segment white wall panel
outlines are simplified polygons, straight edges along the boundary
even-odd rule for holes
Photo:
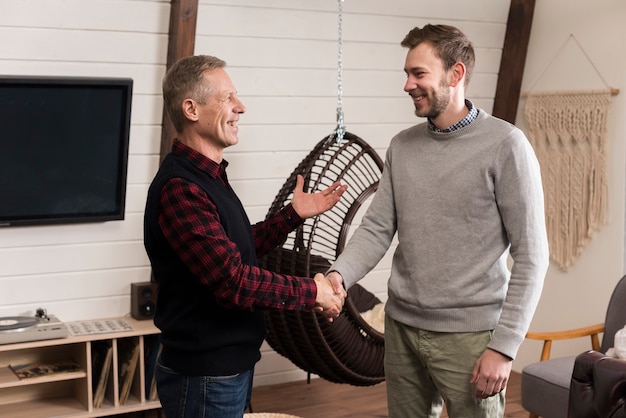
[[[319,141],[329,135],[336,126],[336,122],[334,118],[321,124],[295,124],[287,123],[278,125],[274,124],[251,124],[246,121],[248,114],[241,115],[239,126],[239,143],[235,146],[226,150],[225,156],[228,160],[230,154],[242,152],[253,152],[271,150],[275,152],[286,151],[299,151],[308,153],[315,145]]]
[[[131,124],[148,125],[160,124],[162,117],[162,97],[155,95],[133,94],[133,100],[131,112]]]
[[[131,125],[129,149],[129,153],[132,155],[151,155],[158,154],[160,150],[161,130],[160,125],[155,124],[153,125]]]
[[[73,299],[112,297],[126,295],[129,290],[129,283],[149,280],[149,267],[141,268],[113,269],[107,270],[53,273],[17,276],[0,280],[3,291],[0,295],[0,306],[5,306],[11,304],[23,305],[36,304],[43,300],[50,302]],[[30,283],[29,292],[24,292],[22,287],[25,282]],[[50,286],[56,283],[64,286]],[[0,311],[0,315],[8,313]]]
[[[447,19],[457,21],[457,26],[466,21],[474,21],[486,23],[499,23],[506,22],[508,11],[509,2],[500,0],[478,0],[471,2],[463,2],[455,0],[442,0],[435,2],[423,0],[395,0],[391,2],[383,2],[375,0],[362,0],[358,1],[344,1],[344,11],[383,15],[412,16],[432,20]]]
[[[337,102],[336,98],[298,97],[240,97],[246,103],[247,111],[244,117],[247,123],[281,124],[288,120],[296,124],[316,123],[336,125],[336,112]],[[346,123],[391,123],[404,122],[411,118],[415,119],[411,103],[405,96],[394,98],[383,97],[379,98],[365,97],[357,98],[343,97],[343,105]]]
[[[114,241],[139,240],[143,238],[142,234],[143,208],[141,213],[126,214],[124,221],[113,221],[93,223],[79,223],[67,225],[6,227],[0,229],[0,261],[4,256],[4,249],[18,248],[22,251],[45,251],[47,246],[69,245],[74,244],[104,243]],[[0,278],[8,272],[7,267],[1,263]],[[33,262],[39,264],[38,258],[32,258]],[[15,273],[20,274],[23,269]]]
[[[166,33],[169,23],[169,5],[167,1],[145,0],[138,1],[116,0],[103,0],[95,1],[73,0],[54,1],[46,0],[18,0],[20,1],[3,2],[0,17],[0,26],[12,26],[30,28],[45,28],[59,30],[69,30],[76,29],[85,31],[100,30],[108,31],[131,32]],[[141,15],[141,19],[136,18]]]
[[[15,248],[7,248],[3,250],[0,259],[3,275],[28,275],[69,272],[75,272],[84,270],[111,269],[146,265],[147,259],[142,240],[134,241],[114,241],[103,243],[90,243],[78,244]]]
[[[508,2],[500,0],[478,0],[471,2],[464,2],[456,0],[442,0],[435,2],[431,2],[423,0],[395,0],[391,1],[369,0],[346,0],[343,6],[344,12],[381,15],[413,16],[434,19],[447,18],[461,21],[498,22],[505,22],[508,14]],[[256,0],[200,0],[201,5],[215,5],[249,7],[259,6],[260,3],[266,8],[275,9],[322,11],[337,12],[337,1],[329,0],[314,1],[306,0],[265,0],[261,3]]]
[[[112,63],[92,62],[38,61],[35,56],[17,60],[4,60],[1,66],[3,74],[57,76],[81,76],[127,78],[133,78],[133,94],[155,94],[160,91],[162,78],[165,72],[165,66],[161,64],[135,63]]]
[[[79,37],[74,31],[52,29],[0,27],[0,38],[5,39],[19,39],[19,42],[1,42],[0,47],[0,56],[16,59],[31,59],[55,61],[111,62],[142,63],[158,63],[165,64],[165,58],[167,51],[167,35],[125,32],[83,31]]]
[[[268,211],[274,198],[279,192],[287,177],[293,171],[294,170],[292,169],[285,172],[285,176],[281,179],[269,179],[263,178],[254,180],[238,181],[233,181],[231,185],[238,195],[244,207],[251,207],[258,206],[263,209],[263,216]]]
[[[220,57],[227,62],[229,66],[237,66],[246,67],[252,70],[254,67],[336,69],[337,55],[336,42],[302,39],[273,39],[260,37],[248,38],[212,36],[205,36],[199,33],[196,39],[195,53],[213,55]]]
[[[299,164],[302,159],[302,154],[295,152],[291,153],[266,151],[265,152],[249,153],[233,153],[228,160],[230,164],[228,172],[229,181],[235,182],[239,180],[257,181],[261,179],[274,179],[282,181],[286,179],[285,173],[291,173],[295,167]]]
[[[147,182],[143,184],[130,184],[127,186],[126,201],[126,220],[130,222],[133,216],[139,216],[141,217],[140,221],[143,222],[143,214],[144,212],[149,184]],[[138,226],[139,232],[142,232],[143,225]]]
[[[129,164],[127,176],[127,184],[149,184],[152,178],[158,169],[159,161],[159,154],[140,154],[138,155],[133,155],[129,156]]]
[[[236,6],[229,7],[228,5],[220,6],[208,4],[202,6],[197,22],[197,35],[202,36],[207,35],[237,37],[261,37],[269,39],[279,39],[284,38],[308,40],[313,39],[328,39],[328,33],[333,34],[337,32],[337,16],[335,12],[321,11],[317,12],[308,10],[269,8],[262,2],[255,2],[255,4],[244,8]],[[267,24],[273,21],[277,24]]]
[[[255,69],[252,74],[249,68],[236,67],[229,64],[227,70],[242,99],[252,94],[246,92],[253,92],[254,96],[270,97],[283,96],[314,97],[331,97],[337,95],[337,69],[307,69],[263,68]]]

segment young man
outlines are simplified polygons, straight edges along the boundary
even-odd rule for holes
[[[398,240],[389,279],[385,321],[385,367],[390,417],[439,417],[444,400],[450,418],[503,417],[505,392],[512,361],[524,337],[539,299],[548,263],[548,247],[544,217],[543,195],[539,166],[533,151],[523,133],[512,125],[489,115],[464,97],[474,66],[474,51],[471,43],[459,29],[443,25],[428,25],[410,31],[400,45],[408,48],[404,67],[407,77],[404,89],[411,97],[417,115],[428,120],[398,133],[390,142],[379,188],[362,223],[332,267],[328,276],[335,284],[343,281],[347,289],[374,267],[385,253],[397,232]],[[512,270],[506,268],[509,254],[513,260]]]
[[[228,182],[223,150],[238,143],[238,121],[245,108],[224,68],[225,62],[212,56],[194,56],[181,59],[170,68],[163,81],[164,102],[177,133],[171,152],[165,158],[149,189],[145,214],[144,239],[155,279],[159,286],[155,323],[161,330],[162,353],[158,361],[156,374],[159,399],[168,418],[241,418],[249,400],[254,365],[260,358],[260,347],[265,335],[263,309],[318,310],[331,321],[340,314],[346,293],[342,288],[334,289],[322,273],[310,278],[282,275],[257,268],[257,258],[284,241],[288,233],[301,224],[305,218],[320,214],[336,204],[347,187],[336,183],[325,190],[312,194],[303,193],[303,179],[299,178],[290,204],[264,222],[251,226],[242,204]]]

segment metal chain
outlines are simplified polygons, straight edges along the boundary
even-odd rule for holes
[[[339,10],[338,19],[338,85],[337,93],[338,95],[337,104],[337,127],[330,136],[330,139],[335,139],[337,144],[341,143],[345,134],[344,117],[342,105],[342,91],[343,85],[342,81],[343,61],[343,34],[342,30],[343,20],[343,0],[338,0],[338,6]]]

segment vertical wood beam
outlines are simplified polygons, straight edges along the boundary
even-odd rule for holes
[[[168,48],[166,68],[169,69],[175,62],[184,57],[193,55],[195,46],[196,27],[198,8],[198,0],[171,0],[170,21],[169,29]],[[171,148],[172,141],[176,133],[165,108],[164,107],[162,118],[162,130],[160,152],[160,160],[162,161]]]
[[[492,114],[511,123],[515,123],[519,103],[520,93],[528,47],[535,6],[535,0],[511,0],[505,37],[501,59],[493,110]]]

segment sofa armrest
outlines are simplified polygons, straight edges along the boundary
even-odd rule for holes
[[[572,374],[569,396],[568,409],[568,418],[592,418],[597,417],[593,403],[595,390],[594,381],[594,365],[599,359],[604,357],[604,354],[592,350],[581,354],[576,357]]]
[[[596,351],[591,350],[576,357],[569,394],[568,418],[626,418],[626,360],[609,357]]]
[[[596,382],[596,397],[594,402],[601,415],[613,418],[626,418],[626,360],[610,357],[604,357],[596,362],[594,369],[594,378]]]

